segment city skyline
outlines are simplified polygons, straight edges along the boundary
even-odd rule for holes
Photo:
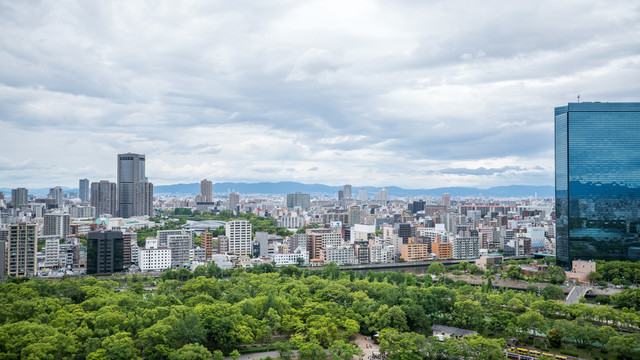
[[[191,182],[206,178],[218,182],[296,181],[305,183],[393,185],[410,188],[453,186],[554,185],[553,107],[577,101],[621,102],[638,100],[640,69],[640,14],[635,2],[597,3],[593,2],[477,3],[463,2],[390,4],[372,1],[346,3],[318,2],[238,5],[193,3],[174,9],[169,4],[147,5],[140,3],[6,3],[2,5],[0,71],[0,127],[4,136],[0,148],[0,184],[1,188],[75,186],[80,178],[115,180],[114,155],[129,152],[148,155],[147,176],[157,185]]]

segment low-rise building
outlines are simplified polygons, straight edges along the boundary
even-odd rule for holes
[[[156,271],[165,270],[171,267],[171,249],[167,247],[158,247],[158,240],[154,238],[147,238],[146,240],[145,247],[139,249],[139,267],[141,271]]]
[[[309,254],[307,250],[301,246],[292,253],[290,254],[282,254],[278,253],[273,255],[273,259],[276,264],[274,266],[299,265],[298,259],[301,258],[303,259],[303,265],[309,265]]]

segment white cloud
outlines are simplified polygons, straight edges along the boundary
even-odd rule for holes
[[[635,1],[603,2],[529,2],[491,1],[482,3],[458,0],[442,2],[318,1],[299,2],[284,0],[273,2],[211,2],[189,1],[178,6],[171,2],[0,2],[0,168],[2,187],[75,185],[78,178],[114,179],[116,154],[130,151],[148,154],[148,176],[157,184],[194,181],[205,177],[220,181],[298,181],[335,184],[348,183],[429,187],[448,185],[553,184],[553,108],[575,100],[579,93],[584,101],[636,101],[640,88],[640,11]]]

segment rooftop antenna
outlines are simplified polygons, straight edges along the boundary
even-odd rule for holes
[[[578,104],[580,101],[580,96],[578,93],[577,98]]]

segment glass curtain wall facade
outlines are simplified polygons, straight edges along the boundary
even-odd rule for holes
[[[558,265],[570,268],[572,260],[640,260],[640,103],[572,103],[555,109],[556,256]]]

